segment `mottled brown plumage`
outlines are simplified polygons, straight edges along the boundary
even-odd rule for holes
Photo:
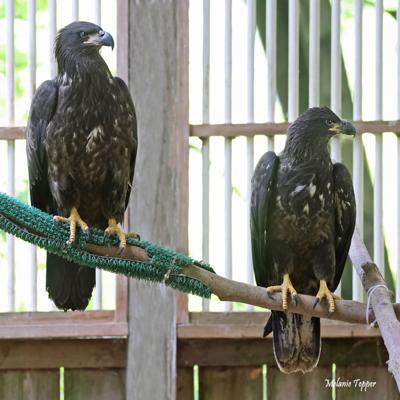
[[[98,51],[104,45],[114,47],[113,37],[98,26],[87,22],[75,22],[60,30],[56,40],[55,50],[58,67],[58,76],[53,80],[44,82],[38,89],[32,102],[27,131],[27,151],[32,204],[43,210],[66,217],[76,208],[81,218],[91,226],[104,229],[111,218],[121,223],[129,198],[134,172],[137,147],[136,114],[128,88],[122,80],[112,75]],[[88,303],[95,283],[95,271],[73,264],[54,256],[48,256],[46,285],[49,295],[60,309],[85,309]]]
[[[348,253],[355,224],[355,202],[351,178],[350,174],[344,165],[332,162],[328,149],[328,141],[334,134],[341,133],[354,134],[354,128],[350,123],[342,122],[329,108],[313,108],[306,111],[290,126],[284,151],[278,156],[273,152],[265,153],[257,165],[252,181],[251,226],[253,265],[257,284],[264,287],[280,285],[285,274],[289,276],[294,289],[300,293],[316,295],[322,282],[326,282],[329,290],[333,292],[339,283]],[[320,322],[318,318],[311,318],[295,314],[273,311],[265,329],[265,335],[274,332],[274,350],[278,365],[283,372],[309,371],[318,363],[320,349]]]

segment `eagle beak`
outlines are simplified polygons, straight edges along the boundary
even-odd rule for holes
[[[100,31],[98,34],[98,43],[103,46],[108,46],[112,47],[112,50],[114,47],[114,42],[113,37],[109,33],[104,31]]]
[[[353,124],[347,121],[342,121],[341,126],[341,133],[348,135],[353,135],[353,137],[356,133],[356,132],[355,128]]]
[[[342,134],[351,135],[355,135],[356,131],[354,127],[350,122],[346,121],[342,121],[342,122],[334,124],[329,130],[333,135]]]

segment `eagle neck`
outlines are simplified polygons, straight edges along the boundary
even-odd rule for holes
[[[102,77],[100,76],[111,77],[111,74],[106,63],[99,54],[89,56],[80,54],[80,55],[65,53],[58,61],[58,75],[60,79],[64,81],[67,79],[68,83],[77,81],[82,82],[93,80],[93,76]]]
[[[308,142],[299,143],[295,146],[288,141],[282,154],[282,158],[287,160],[290,165],[296,166],[305,164],[312,163],[316,165],[325,165],[330,164],[331,160],[327,145],[316,146],[316,143],[306,143]]]

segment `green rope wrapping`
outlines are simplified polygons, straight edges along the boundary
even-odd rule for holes
[[[27,205],[12,197],[0,192],[0,229],[21,239],[27,241],[52,253],[79,264],[94,268],[98,268],[130,277],[158,282],[162,282],[175,289],[207,298],[211,297],[211,291],[205,284],[200,281],[182,274],[182,267],[192,264],[214,273],[213,269],[207,264],[194,260],[187,256],[149,242],[129,237],[127,243],[144,249],[149,257],[149,261],[145,262],[98,255],[87,252],[83,247],[87,243],[103,246],[118,246],[118,238],[104,236],[104,232],[98,229],[90,228],[89,234],[85,234],[81,230],[77,230],[76,240],[72,245],[67,243],[69,236],[69,224],[54,223],[52,216],[38,209]]]

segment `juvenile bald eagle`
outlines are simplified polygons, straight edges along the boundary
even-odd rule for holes
[[[89,225],[106,230],[107,234],[118,234],[121,249],[126,245],[126,235],[118,225],[122,220],[129,198],[134,172],[138,140],[135,110],[128,88],[120,78],[113,77],[99,52],[101,46],[115,46],[112,36],[94,24],[86,22],[73,22],[60,30],[55,42],[55,54],[58,67],[58,74],[55,79],[42,82],[32,101],[27,129],[27,150],[31,204],[43,210],[56,215],[54,220],[70,224],[70,243],[75,240],[77,226],[87,233]],[[95,281],[95,270],[74,264],[56,256],[47,254],[46,289],[59,309],[85,309],[91,297]]]
[[[268,292],[282,291],[283,309],[287,309],[288,293],[296,300],[297,292],[316,296],[316,303],[324,298],[328,300],[330,313],[334,311],[336,297],[333,292],[339,284],[349,249],[355,225],[355,201],[351,177],[346,167],[339,163],[333,164],[328,151],[328,141],[336,134],[356,134],[352,124],[341,120],[329,108],[310,108],[289,127],[285,149],[278,157],[274,152],[268,152],[262,156],[255,170],[252,182],[251,217],[251,230],[253,265],[257,285],[267,287]],[[320,322],[318,318],[277,311],[273,311],[264,331],[264,337],[273,331],[273,342],[275,358],[280,369],[287,373],[298,371],[307,372],[317,365],[320,353]]]

